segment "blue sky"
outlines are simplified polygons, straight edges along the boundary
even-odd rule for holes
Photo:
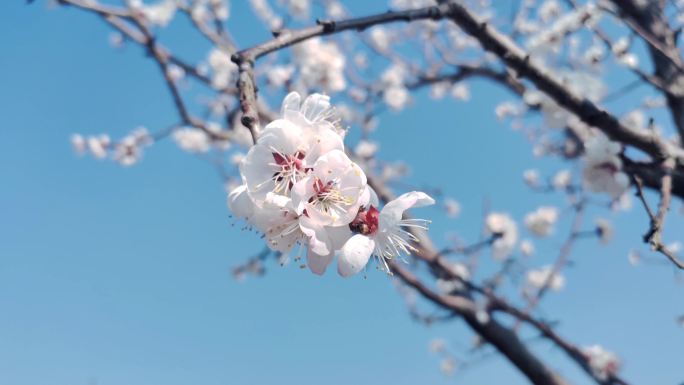
[[[74,156],[67,141],[71,132],[124,134],[140,124],[157,130],[175,122],[175,113],[156,66],[133,46],[115,52],[107,43],[109,30],[98,18],[73,10],[49,10],[42,1],[30,7],[18,1],[1,2],[0,109],[3,127],[0,131],[0,380],[0,385],[177,385],[347,383],[370,384],[527,383],[502,359],[491,358],[452,378],[438,372],[439,359],[426,349],[431,338],[444,338],[453,346],[468,346],[472,337],[459,321],[427,328],[411,320],[390,279],[370,268],[367,278],[341,279],[332,271],[321,279],[292,264],[284,268],[271,264],[265,278],[235,282],[229,269],[262,249],[258,236],[232,225],[220,180],[209,165],[180,151],[170,142],[151,147],[141,164],[128,168]],[[433,237],[442,244],[448,231],[474,240],[478,232],[481,201],[487,197],[495,210],[508,211],[518,219],[541,204],[562,204],[554,195],[531,195],[521,181],[522,170],[535,167],[549,174],[563,165],[534,159],[526,140],[493,118],[492,107],[508,95],[484,83],[476,83],[470,103],[432,102],[421,92],[414,106],[401,114],[384,113],[377,137],[382,146],[380,157],[387,160],[403,159],[412,166],[411,182],[417,185],[438,185],[464,205],[463,213],[458,219],[446,219],[434,208],[420,213],[434,218]],[[673,320],[684,311],[683,288],[668,266],[629,266],[626,257],[628,249],[637,246],[648,223],[636,201],[634,211],[618,216],[617,237],[611,245],[598,248],[593,240],[578,244],[564,290],[547,298],[541,313],[561,320],[560,333],[579,345],[599,343],[619,353],[625,362],[624,376],[635,383],[672,384],[682,381],[681,358],[684,353],[684,332]],[[268,34],[254,26],[243,3],[235,1],[229,25],[244,45],[268,38]],[[532,345],[547,362],[577,384],[590,383],[558,351],[541,342]],[[164,34],[183,52],[201,56],[206,49],[199,39],[181,38],[188,28],[181,23]],[[531,265],[550,263],[561,240],[542,243]],[[358,14],[382,10],[383,6],[352,2],[351,7]],[[668,232],[673,241],[684,229],[681,220],[672,219]],[[496,268],[495,262],[484,256],[485,269]]]

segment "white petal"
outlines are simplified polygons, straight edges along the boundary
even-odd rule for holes
[[[309,249],[315,253],[321,255],[326,255],[333,252],[330,238],[329,237],[324,226],[320,225],[306,216],[300,216],[299,223],[301,231],[308,237],[309,245]]]
[[[331,262],[334,256],[332,252],[326,255],[321,255],[317,254],[310,249],[309,248],[307,255],[307,265],[311,271],[315,274],[320,275],[324,274],[328,266]]]
[[[306,204],[309,217],[324,225],[337,226],[344,226],[350,223],[357,215],[359,206],[359,198],[365,187],[367,181],[364,173],[356,164],[351,161],[343,151],[335,149],[326,153],[317,160],[313,167],[313,172],[309,178],[309,186],[297,186],[296,194],[300,194],[301,192],[311,194],[300,199]],[[330,207],[320,204],[313,187],[314,181],[319,181],[325,185],[331,183],[335,192],[333,199],[335,203]]]
[[[249,196],[247,192],[247,186],[244,184],[237,187],[231,191],[228,197],[228,205],[234,216],[241,218],[249,218],[253,214],[254,208],[254,204]]]
[[[293,112],[299,113],[301,101],[301,96],[296,92],[292,92],[287,95],[283,101],[281,108],[281,116],[286,119],[288,119],[288,116]]]
[[[271,229],[282,226],[285,222],[296,220],[296,216],[291,208],[291,202],[289,198],[278,194],[268,193],[260,205],[255,207],[253,214],[250,218],[250,222],[254,225],[261,231],[265,233]]]
[[[291,193],[293,205],[297,214],[301,215],[305,209],[307,205],[308,201],[315,193],[313,186],[313,181],[312,176],[307,176],[295,184],[291,190]]]
[[[267,125],[259,138],[259,144],[267,147],[276,149],[282,153],[288,155],[290,155],[301,149],[305,139],[306,139],[301,128],[289,120],[281,119],[277,119]]]
[[[379,207],[379,200],[377,194],[374,189],[370,185],[366,185],[359,199],[359,206],[364,207],[372,206],[376,208]]]
[[[343,138],[332,129],[332,124],[328,127],[323,126],[318,128],[315,133],[312,133],[309,138],[309,150],[306,155],[304,162],[305,165],[310,166],[314,164],[318,159],[321,156],[333,150],[344,150]]]
[[[279,169],[270,165],[274,161],[272,153],[266,146],[260,145],[255,145],[250,150],[240,164],[240,172],[250,194],[258,201],[265,199],[266,194],[275,188],[275,184],[272,179],[274,173]]]
[[[286,196],[270,192],[266,194],[264,204],[268,205],[282,209],[286,209],[289,211],[294,211],[294,209],[291,198]]]
[[[322,114],[330,108],[330,98],[329,96],[316,93],[309,96],[305,99],[301,109],[301,113],[303,114],[305,118],[311,122],[317,121]]]
[[[327,178],[331,175],[336,175],[349,168],[352,163],[351,161],[341,149],[333,149],[321,155],[314,166],[314,173],[322,178],[320,179]]]
[[[375,241],[369,237],[360,234],[356,234],[347,241],[340,251],[338,258],[338,273],[344,277],[349,277],[361,271],[366,266],[375,247]]]
[[[396,221],[401,219],[405,211],[413,207],[420,207],[434,204],[435,202],[433,198],[422,192],[413,191],[404,194],[387,203],[381,211],[381,215],[389,219]]]
[[[326,227],[327,234],[330,240],[331,244],[333,250],[340,250],[344,245],[353,235],[352,231],[350,230],[348,226],[339,226],[335,227]]]

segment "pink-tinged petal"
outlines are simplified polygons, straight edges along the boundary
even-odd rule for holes
[[[283,154],[292,154],[301,149],[304,144],[305,136],[301,127],[286,119],[277,119],[267,125],[259,138],[258,144],[265,146],[270,149],[279,151]]]
[[[379,207],[379,205],[380,205],[378,196],[374,189],[370,186],[367,186],[368,191],[369,189],[370,195],[370,205],[374,206],[375,207]]]
[[[381,211],[381,216],[393,221],[401,220],[404,212],[405,211],[411,208],[431,205],[435,203],[434,199],[422,192],[413,191],[403,194],[385,205]]]
[[[307,215],[311,221],[320,225],[323,226],[333,225],[333,221],[330,216],[318,210],[310,204],[307,204]]]
[[[370,188],[371,187],[366,185],[362,192],[361,193],[358,200],[359,206],[363,208],[367,207],[370,203],[371,197]]]
[[[307,265],[311,271],[315,274],[319,275],[323,275],[334,257],[334,253],[330,253],[326,255],[315,254],[310,248],[307,253]]]
[[[361,169],[349,159],[343,151],[334,148],[317,159],[310,174],[304,179],[295,184],[292,190],[293,200],[298,211],[301,215],[306,209],[306,216],[321,225],[330,226],[346,226],[354,219],[358,212],[359,205],[358,199],[365,187],[366,181],[365,175]]]
[[[260,145],[254,145],[239,165],[240,171],[249,192],[255,200],[260,201],[265,199],[267,193],[271,191],[275,188],[275,184],[272,179],[273,175],[280,168],[270,165],[274,162],[272,152],[267,147]]]
[[[268,223],[273,222],[282,222],[286,216],[291,217],[295,216],[295,215],[292,209],[291,199],[285,196],[269,192],[265,196],[263,200],[255,204],[255,210],[252,217],[256,220],[264,218]]]
[[[228,197],[228,205],[230,209],[235,217],[243,218],[247,218],[251,217],[254,211],[254,204],[248,194],[247,190],[247,186],[244,184],[237,187],[231,191]]]
[[[360,234],[356,234],[347,241],[342,248],[338,256],[338,273],[345,278],[356,274],[364,268],[368,262],[372,254],[375,247],[375,241],[369,237]]]
[[[301,215],[306,208],[308,200],[312,197],[315,193],[313,186],[313,180],[311,176],[308,176],[296,183],[291,190],[291,194],[293,206],[297,214]]]
[[[331,175],[335,175],[339,174],[350,167],[352,163],[351,161],[341,149],[333,149],[321,155],[317,160],[314,166],[314,171],[315,175],[319,176],[322,180],[326,180]]]
[[[315,253],[321,255],[326,255],[333,252],[331,242],[324,226],[320,225],[306,216],[301,216],[299,219],[299,225],[302,232],[308,239],[309,249]]]
[[[359,206],[364,208],[368,208],[370,206],[379,207],[379,200],[377,194],[373,188],[368,185],[367,184],[361,193],[359,200]]]
[[[330,128],[320,128],[310,135],[309,140],[310,147],[303,164],[312,167],[318,159],[321,156],[333,150],[344,150],[343,138]]]
[[[330,240],[331,245],[333,250],[340,250],[349,239],[354,235],[348,226],[340,226],[336,227],[326,227],[327,234]]]

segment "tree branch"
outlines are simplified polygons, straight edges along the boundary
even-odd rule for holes
[[[520,76],[528,79],[560,105],[577,116],[588,125],[596,127],[602,131],[613,140],[632,146],[641,150],[655,158],[664,158],[670,153],[670,149],[657,137],[632,130],[622,124],[618,119],[589,100],[568,90],[565,86],[539,65],[532,62],[529,55],[506,36],[485,22],[480,21],[475,15],[454,0],[440,0],[444,4],[449,4],[449,17],[467,33],[479,41],[483,48],[499,57],[503,62]],[[680,152],[676,157],[682,157]]]
[[[238,65],[239,74],[238,85],[243,115],[242,124],[249,128],[254,140],[258,137],[259,123],[258,110],[254,108],[256,101],[257,87],[254,80],[253,70],[255,61],[265,55],[293,45],[314,37],[334,34],[349,30],[356,30],[361,31],[375,25],[384,24],[401,21],[408,22],[418,20],[431,19],[436,20],[446,17],[447,6],[432,6],[419,9],[402,11],[388,12],[380,14],[338,21],[324,20],[318,20],[317,25],[295,30],[277,31],[275,38],[261,44],[239,51],[232,56],[232,60]]]
[[[671,115],[680,136],[684,137],[684,66],[676,42],[676,34],[668,24],[663,15],[664,8],[655,1],[647,2],[642,5],[638,4],[633,0],[622,0],[618,1],[612,0],[613,4],[619,9],[622,19],[629,28],[646,42],[655,70],[655,74],[661,84],[667,85],[665,94]]]
[[[405,283],[415,289],[424,297],[439,306],[459,314],[473,330],[505,356],[534,384],[541,385],[567,385],[568,383],[550,370],[532,354],[514,332],[503,326],[493,319],[483,320],[478,314],[479,309],[473,301],[463,296],[440,295],[429,289],[412,273],[395,261],[389,261],[390,267],[393,273]]]
[[[672,159],[668,159],[663,162],[663,174],[660,184],[660,198],[657,213],[652,210],[643,192],[643,183],[640,177],[633,176],[637,192],[637,196],[642,203],[650,219],[650,227],[643,237],[644,242],[650,245],[653,250],[659,252],[667,257],[674,265],[680,269],[684,269],[684,262],[680,261],[662,242],[662,233],[666,216],[670,206],[672,194],[672,170],[674,162]]]

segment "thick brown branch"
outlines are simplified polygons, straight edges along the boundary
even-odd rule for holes
[[[479,41],[482,47],[498,56],[504,63],[519,75],[528,79],[560,105],[576,115],[585,123],[601,130],[614,140],[639,149],[649,154],[655,158],[663,158],[670,152],[666,145],[658,138],[652,135],[634,131],[623,125],[618,119],[589,100],[568,90],[568,88],[539,65],[532,62],[528,54],[514,42],[494,28],[479,19],[463,6],[453,0],[443,0],[443,3],[449,4],[449,14],[452,20],[467,33]]]
[[[676,43],[676,32],[668,25],[663,13],[664,7],[655,1],[639,4],[633,0],[622,0],[618,1],[612,0],[619,10],[623,21],[639,36],[647,43],[649,51],[655,70],[655,75],[661,84],[667,85],[665,94],[670,112],[680,136],[684,136],[684,65]]]
[[[96,2],[84,0],[58,0],[58,4],[68,5],[72,5],[80,8],[89,10],[97,13],[103,16],[114,16],[126,18],[131,16],[133,14],[127,9],[121,8],[105,5],[100,4]]]
[[[493,319],[485,319],[481,316],[478,317],[478,311],[481,311],[471,299],[461,296],[440,295],[426,287],[415,275],[395,261],[391,261],[390,266],[395,275],[401,278],[403,282],[417,290],[421,295],[442,308],[459,314],[470,327],[514,364],[534,384],[563,385],[568,383],[553,372],[528,350],[526,346],[513,331],[503,326]]]
[[[446,82],[455,83],[473,77],[479,77],[490,80],[507,88],[516,94],[521,95],[525,92],[525,87],[519,81],[508,74],[503,72],[499,72],[493,69],[487,67],[462,64],[458,66],[458,70],[451,74],[428,76],[422,77],[411,83],[405,86],[411,90],[420,88],[437,83]]]

